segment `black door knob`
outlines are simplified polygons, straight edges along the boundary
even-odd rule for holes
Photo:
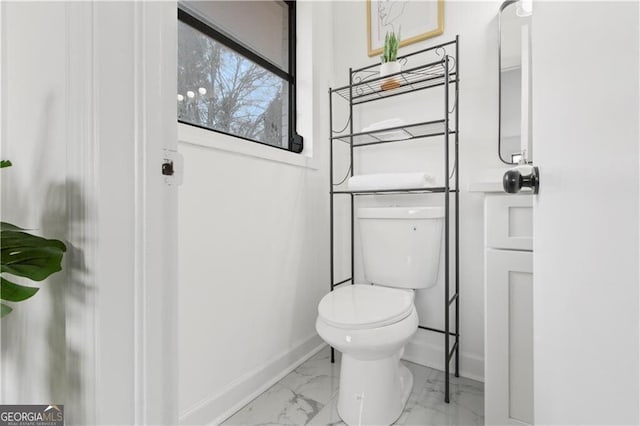
[[[504,174],[503,181],[503,187],[506,193],[518,193],[523,187],[532,189],[532,194],[537,194],[539,189],[539,180],[540,182],[538,167],[533,166],[531,174],[523,175],[517,170],[509,170]]]

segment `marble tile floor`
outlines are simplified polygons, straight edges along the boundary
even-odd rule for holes
[[[337,398],[339,383],[339,352],[336,352],[336,364],[330,364],[330,349],[326,347],[320,351],[224,422],[224,426],[237,425],[344,425],[337,413]],[[484,425],[484,392],[482,383],[464,378],[451,377],[451,400],[449,404],[444,403],[444,373],[440,371],[402,360],[412,372],[414,377],[414,387],[404,411],[395,424],[411,426],[416,425]]]

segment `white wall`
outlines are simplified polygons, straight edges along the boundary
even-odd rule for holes
[[[541,179],[540,192],[534,205],[534,345],[535,419],[537,424],[638,424],[640,420],[639,389],[638,228],[639,55],[638,2],[542,2],[535,5],[533,19],[533,97],[534,141]],[[615,66],[593,66],[594,61]],[[574,77],[558,80],[558,74]]]
[[[329,287],[328,210],[327,86],[330,69],[330,46],[325,35],[330,17],[330,3],[303,3],[298,4],[298,81],[299,133],[306,139],[303,156],[187,126],[181,126],[179,151],[184,155],[185,174],[179,197],[179,406],[182,423],[205,423],[228,414],[277,375],[322,343],[315,331],[317,304]]]
[[[65,239],[67,235],[67,220],[66,175],[67,157],[66,146],[68,131],[66,127],[68,94],[65,90],[66,74],[65,6],[59,3],[32,4],[2,3],[2,10],[2,135],[2,158],[11,160],[15,166],[0,172],[2,183],[2,220],[24,227],[51,238]],[[65,283],[69,274],[63,270],[38,285],[41,289],[34,297],[24,302],[13,304],[14,311],[2,320],[0,395],[2,403],[40,403],[44,401],[67,401],[67,392],[74,393],[75,389],[68,386],[66,370],[67,349],[65,331]],[[30,286],[29,280],[20,281]],[[47,72],[43,72],[45,63]],[[73,260],[66,264],[73,265]]]
[[[399,55],[454,39],[456,34],[460,34],[460,185],[461,189],[460,238],[461,334],[461,374],[478,379],[483,379],[483,296],[483,209],[481,196],[465,191],[475,174],[485,169],[500,166],[497,151],[498,100],[497,93],[498,72],[497,55],[497,14],[499,2],[482,2],[446,1],[445,6],[445,31],[442,36],[400,49]],[[363,1],[335,2],[333,6],[334,64],[334,77],[335,87],[348,84],[348,68],[363,66],[380,60],[367,57],[365,6]],[[356,173],[427,170],[441,177],[442,171],[442,138],[434,138],[428,141],[385,145],[381,147],[361,148],[360,160],[356,160]],[[397,97],[367,108],[356,109],[355,129],[384,118],[401,117],[412,119],[442,119],[442,90],[434,89],[406,97]],[[406,357],[413,361],[443,369],[443,336],[420,330],[407,349]],[[416,302],[422,324],[444,328],[442,275],[438,287],[418,292]],[[369,198],[359,203],[390,205],[441,203],[442,195],[433,195],[420,198],[380,197],[376,201]],[[340,110],[334,120],[334,129],[340,129],[345,123],[346,115],[339,116]],[[342,256],[342,267],[337,279],[348,276],[346,256]],[[343,164],[336,167],[335,176],[339,181],[348,169]],[[361,267],[357,253],[356,278],[362,280]],[[348,244],[344,240],[338,242],[344,253]],[[346,102],[337,98],[338,108]],[[338,205],[346,217],[349,211]]]

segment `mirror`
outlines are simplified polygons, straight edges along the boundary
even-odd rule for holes
[[[521,161],[532,162],[531,129],[531,29],[532,0],[506,0],[501,6],[499,12],[499,134],[498,149],[500,159],[507,164],[513,164]]]

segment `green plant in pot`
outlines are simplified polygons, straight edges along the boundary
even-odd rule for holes
[[[0,277],[0,318],[8,315],[13,309],[11,303],[21,302],[34,296],[40,288],[21,285],[14,282],[7,278],[7,274],[18,277],[23,277],[38,282],[43,280],[62,269],[62,261],[66,248],[65,244],[58,240],[44,238],[30,234],[26,230],[6,222],[0,222],[0,250],[1,254]],[[1,160],[0,168],[11,167],[11,161]]]
[[[400,35],[393,32],[387,32],[385,36],[385,41],[381,58],[380,76],[385,76],[397,73],[401,71],[401,66],[397,59],[398,50],[400,42]],[[383,81],[381,87],[384,90],[390,90],[400,86],[399,82],[393,77]]]

